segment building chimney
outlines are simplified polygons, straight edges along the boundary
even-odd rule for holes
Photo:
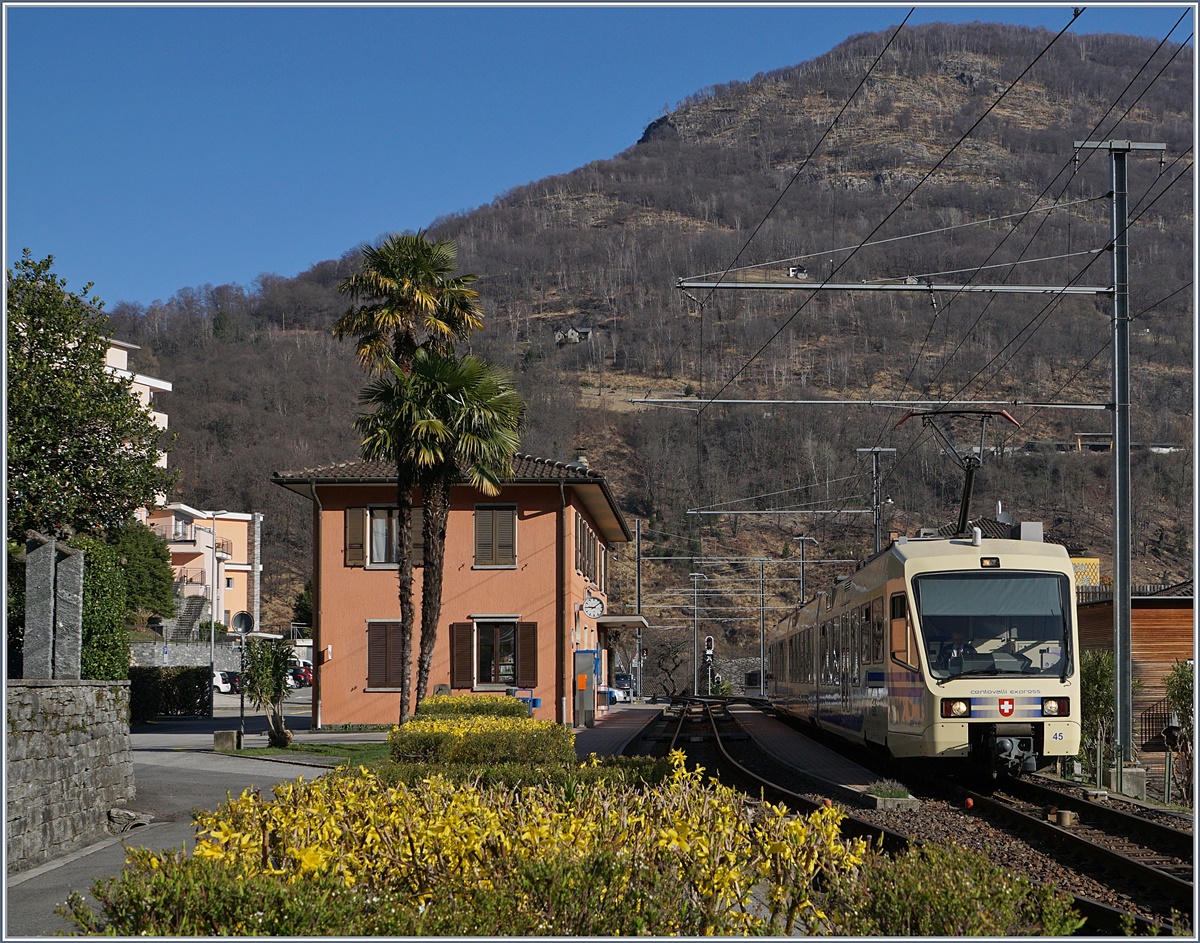
[[[584,467],[588,467],[588,462],[585,449],[581,447],[576,447],[576,455],[575,462]]]

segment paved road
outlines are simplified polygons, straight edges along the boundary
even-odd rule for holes
[[[74,889],[91,900],[90,889],[97,879],[119,875],[125,860],[125,844],[161,850],[192,846],[192,810],[216,808],[230,794],[237,796],[246,788],[260,788],[266,793],[278,782],[321,775],[320,767],[212,753],[214,731],[239,728],[239,698],[231,695],[217,695],[213,719],[172,719],[134,728],[131,734],[136,797],[126,808],[154,816],[151,824],[117,837],[112,837],[30,871],[18,873],[6,880],[4,940],[58,936],[73,929],[54,910]],[[299,740],[383,740],[386,733],[334,734],[310,730],[311,688],[293,692],[287,704],[287,724]],[[266,746],[266,718],[247,704],[245,726],[247,746]]]

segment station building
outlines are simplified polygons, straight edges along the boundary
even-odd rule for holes
[[[466,483],[453,486],[447,529],[441,611],[427,692],[512,694],[530,702],[533,716],[579,727],[607,707],[611,670],[607,654],[609,630],[641,617],[621,617],[609,612],[608,565],[612,552],[633,539],[605,477],[581,460],[566,463],[520,454],[513,457],[513,473],[496,497],[487,497]],[[272,481],[313,503],[313,727],[396,723],[399,705],[399,614],[396,533],[397,496],[395,467],[385,462],[354,461],[275,474]],[[422,548],[417,547],[414,574],[414,619],[411,674],[415,698],[423,569]],[[420,540],[420,489],[414,495],[413,538]]]

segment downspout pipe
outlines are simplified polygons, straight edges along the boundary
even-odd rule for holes
[[[566,561],[566,549],[568,537],[565,490],[565,483],[560,478],[559,538],[557,542],[556,564],[559,589],[555,620],[556,626],[556,650],[559,668],[556,687],[560,700],[560,713],[561,721],[564,726],[572,726],[568,713],[570,696],[572,689],[569,683],[573,676],[572,654],[566,643],[567,620],[566,615],[566,608],[569,604],[569,588]]]
[[[316,730],[322,729],[321,714],[321,689],[322,685],[319,658],[324,649],[321,643],[321,629],[322,621],[320,616],[321,582],[320,578],[321,544],[323,509],[318,496],[315,478],[310,478],[309,483],[316,524],[314,531],[312,597],[312,631],[314,660],[312,705],[312,722]]]

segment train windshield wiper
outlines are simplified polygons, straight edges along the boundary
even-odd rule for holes
[[[959,672],[951,675],[947,677],[938,679],[938,686],[942,685],[948,681],[969,676],[992,675],[992,676],[1007,673],[1004,669],[992,666],[985,668],[975,668]]]

